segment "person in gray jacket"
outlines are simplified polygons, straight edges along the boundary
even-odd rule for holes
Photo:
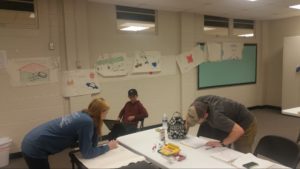
[[[246,153],[251,152],[253,143],[256,135],[257,130],[257,126],[255,116],[243,105],[235,101],[222,97],[212,95],[208,95],[197,98],[191,105],[188,110],[186,121],[186,126],[187,130],[196,124],[201,124],[199,130],[198,135],[214,138],[220,141],[209,141],[206,145],[213,147],[226,146],[232,144],[234,145],[234,149]]]

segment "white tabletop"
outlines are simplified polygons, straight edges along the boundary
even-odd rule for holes
[[[212,157],[211,154],[218,153],[216,152],[221,152],[229,148],[223,147],[219,147],[207,150],[205,146],[196,149],[186,146],[175,140],[171,140],[167,139],[167,143],[173,143],[179,146],[181,150],[181,154],[186,155],[186,159],[182,161],[177,161],[172,157],[168,157],[164,156],[157,152],[158,149],[153,150],[153,146],[160,144],[159,136],[159,132],[156,131],[156,129],[152,129],[144,131],[124,136],[117,138],[120,144],[135,152],[144,156],[150,161],[156,165],[162,168],[236,168],[232,164]],[[281,168],[286,168],[286,167],[275,163],[272,167]],[[241,153],[236,151],[235,151],[237,153]],[[243,155],[243,153],[240,154]]]
[[[211,157],[210,154],[215,152],[224,150],[225,148],[223,147],[206,150],[206,147],[201,147],[197,149],[192,148],[179,143],[179,141],[167,140],[167,143],[173,143],[180,146],[182,154],[186,155],[186,159],[182,161],[177,161],[172,157],[166,157],[157,152],[158,149],[154,150],[152,149],[154,145],[160,144],[159,137],[159,133],[154,129],[153,129],[124,136],[118,138],[118,141],[124,146],[135,152],[145,156],[147,159],[160,167],[165,168],[234,168],[234,166],[224,162]]]
[[[297,107],[293,108],[282,110],[282,114],[285,114],[293,116],[300,117],[300,107]]]

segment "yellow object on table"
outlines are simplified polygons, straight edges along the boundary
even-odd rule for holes
[[[181,151],[180,150],[179,146],[176,145],[171,143],[167,143],[169,144],[166,144],[158,150],[158,152],[166,156],[169,156],[177,154]]]

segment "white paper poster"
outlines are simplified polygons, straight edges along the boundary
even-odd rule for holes
[[[207,57],[205,52],[205,48],[199,47],[201,46],[195,46],[191,51],[183,53],[179,55],[178,55],[176,59],[182,73],[184,73],[190,71],[191,69],[204,62],[207,61]]]
[[[160,52],[156,51],[140,51],[135,53],[135,57],[133,67],[132,73],[145,73],[160,72],[161,70],[161,63],[160,59],[161,55]]]
[[[105,77],[122,76],[127,75],[128,73],[128,64],[127,57],[125,53],[114,53],[112,54],[105,54],[101,56],[99,56],[97,60],[95,65],[96,71],[99,74]]]
[[[238,59],[242,59],[242,54],[244,46],[243,43],[235,42],[224,42],[223,45],[223,54],[222,58],[223,60]]]
[[[0,50],[0,69],[5,68],[7,63],[7,55],[5,50]]]
[[[34,58],[18,59],[14,59],[8,60],[7,67],[7,71],[10,76],[10,80],[12,85],[15,86],[21,86],[38,85],[48,83],[58,82],[58,74],[59,64],[58,60],[52,57],[42,57],[40,58]]]
[[[98,93],[100,92],[100,88],[97,82],[96,78],[96,74],[94,70],[87,69],[85,70],[79,70],[65,71],[63,74],[62,82],[63,94],[64,97],[68,97],[84,95]]]
[[[220,43],[211,42],[207,43],[208,59],[209,61],[213,62],[217,61],[221,61],[222,53],[222,48],[221,43]]]

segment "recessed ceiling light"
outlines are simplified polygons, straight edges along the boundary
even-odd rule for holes
[[[289,8],[298,9],[300,9],[300,4],[296,4],[298,5],[293,5],[289,6]]]
[[[258,0],[247,0],[251,2],[257,1]]]
[[[135,26],[128,26],[130,27],[126,27],[119,30],[126,31],[140,31],[144,30],[149,29],[149,27]]]
[[[237,35],[240,37],[253,37],[255,35],[252,33],[248,33],[250,34],[245,34]]]

